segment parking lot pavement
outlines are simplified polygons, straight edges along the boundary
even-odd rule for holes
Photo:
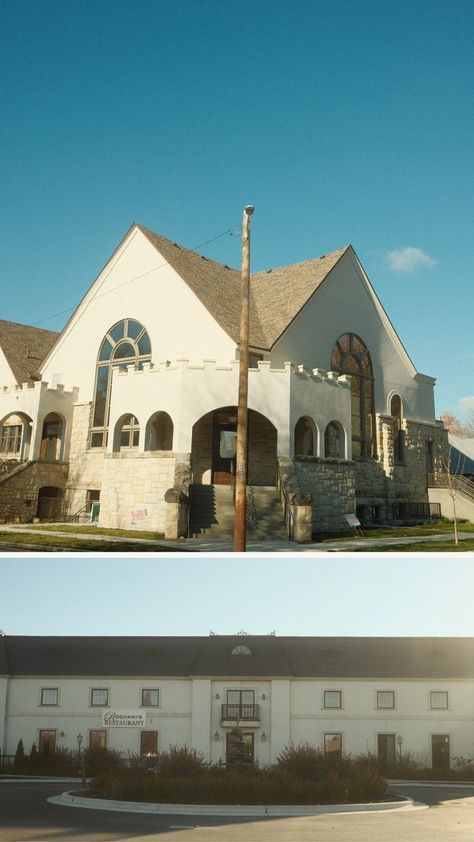
[[[0,778],[0,842],[113,842],[206,842],[373,842],[471,842],[474,838],[474,786],[398,783],[394,788],[397,793],[407,795],[430,805],[429,809],[383,813],[331,814],[319,816],[284,818],[236,818],[209,816],[157,815],[126,814],[55,806],[47,802],[48,797],[75,788],[72,783],[22,780],[11,783]]]

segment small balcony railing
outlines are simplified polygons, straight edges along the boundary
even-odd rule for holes
[[[222,706],[221,719],[227,721],[259,721],[260,718],[259,713],[259,704],[223,704]]]

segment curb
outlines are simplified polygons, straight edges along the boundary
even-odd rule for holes
[[[363,804],[315,805],[241,805],[163,804],[87,798],[76,796],[71,792],[65,792],[60,795],[47,798],[48,802],[54,805],[88,809],[146,814],[179,815],[248,816],[312,816],[330,813],[360,813],[424,809],[428,806],[417,803],[405,796],[401,802],[378,802]]]

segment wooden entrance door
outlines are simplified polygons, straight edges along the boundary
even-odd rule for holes
[[[432,737],[432,766],[435,770],[436,768],[446,770],[450,768],[450,744],[449,735],[441,734],[434,734]]]
[[[237,427],[237,408],[231,407],[227,407],[215,411],[213,417],[212,462],[212,483],[220,485],[231,485],[233,481],[233,477],[235,470],[235,447]]]

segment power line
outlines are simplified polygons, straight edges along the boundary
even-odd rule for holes
[[[94,300],[113,293],[127,285],[140,279],[164,267],[169,265],[166,260],[146,272],[129,279],[111,290],[102,293],[96,292],[88,303],[89,304]],[[211,238],[192,247],[191,251],[195,251],[200,248],[217,240],[226,235],[233,236],[240,235],[241,227],[232,227]],[[32,327],[38,326],[57,317],[74,311],[78,305],[76,304],[48,316],[32,324]],[[104,278],[102,284],[104,283],[110,273],[111,269]]]

